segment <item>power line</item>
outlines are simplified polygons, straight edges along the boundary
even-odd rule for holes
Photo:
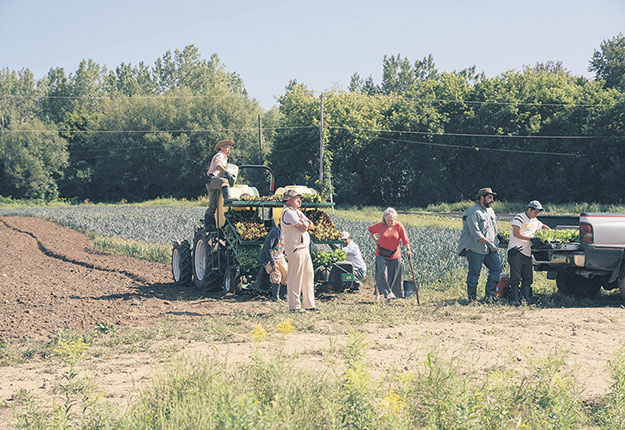
[[[437,103],[459,103],[485,105],[499,105],[530,106],[559,107],[595,107],[610,106],[607,104],[588,104],[566,103],[543,103],[521,102],[509,102],[489,101],[467,100],[458,100],[436,99],[432,99],[406,98],[409,100],[421,103],[426,103],[430,102]]]
[[[276,149],[275,146],[275,142],[273,147],[272,148],[272,153],[276,153],[291,152],[303,146],[307,143],[314,137],[316,138],[318,136],[317,131],[318,133],[318,127],[314,127],[316,128],[310,132],[304,139],[301,143],[296,146],[290,148],[282,149]]]
[[[470,137],[499,138],[513,138],[536,139],[609,139],[624,138],[625,136],[585,136],[573,135],[551,136],[525,135],[508,135],[486,134],[458,133],[436,132],[426,132],[403,130],[389,130],[377,129],[353,128],[334,126],[329,126],[328,129],[337,129],[362,131],[366,131],[378,133],[390,133],[411,134],[431,136],[447,136]]]
[[[426,142],[408,140],[396,139],[377,137],[376,140],[382,140],[387,141],[409,143],[413,144],[430,146],[454,148],[459,149],[467,149],[477,151],[489,151],[513,153],[517,153],[541,155],[573,156],[574,157],[586,156],[590,154],[579,153],[581,154],[541,151],[537,151],[519,150],[498,148],[494,148],[470,146],[457,145],[440,143]]]
[[[5,94],[0,96],[0,98],[42,99],[85,99],[89,100],[96,99],[174,99],[209,99],[232,98],[246,98],[252,100],[253,98],[240,94],[214,95],[118,95],[114,94],[110,95],[83,95],[79,96],[43,95],[27,95]]]
[[[164,129],[142,130],[95,130],[91,131],[85,130],[62,130],[58,129],[44,130],[19,130],[6,129],[4,133],[72,133],[95,134],[122,134],[159,133],[184,133],[207,132],[219,132],[242,131],[252,131],[256,132],[259,129],[256,127],[249,128],[235,128],[213,129]],[[289,126],[285,127],[264,127],[263,130],[299,129],[318,128],[317,126]]]

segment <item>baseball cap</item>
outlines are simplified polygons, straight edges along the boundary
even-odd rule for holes
[[[543,206],[541,204],[538,200],[533,200],[528,203],[528,208],[530,208],[541,211],[543,210]]]

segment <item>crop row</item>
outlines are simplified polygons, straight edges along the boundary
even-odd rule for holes
[[[417,280],[422,283],[429,283],[445,279],[459,268],[466,266],[466,260],[455,255],[459,233],[457,229],[430,227],[413,227],[406,227],[413,254],[413,266]],[[349,232],[352,238],[359,246],[365,262],[368,268],[368,273],[373,274],[375,261],[375,245],[368,232],[368,228],[372,223],[351,220],[340,217],[334,217],[333,219],[339,230]],[[404,279],[410,278],[410,269],[405,253],[403,253]]]
[[[89,231],[112,237],[118,237],[150,243],[168,245],[178,239],[186,239],[192,242],[194,229],[200,222],[204,215],[205,208],[199,207],[136,206],[98,205],[86,206],[25,208],[15,209],[0,209],[0,216],[31,216],[49,220],[80,231]]]
[[[91,231],[105,236],[116,237],[150,243],[169,245],[173,240],[184,239],[191,241],[194,227],[198,225],[204,214],[205,208],[193,207],[92,205],[88,206],[25,208],[17,209],[0,209],[0,216],[32,216],[50,220],[80,231]],[[455,253],[459,231],[454,229],[431,227],[409,227],[407,229],[414,255],[413,264],[418,282],[428,283],[443,279],[459,268],[466,264],[464,259],[456,257]],[[374,274],[374,245],[367,231],[370,223],[335,216],[332,218],[339,231],[347,230],[360,247],[364,259],[368,267],[368,274]],[[410,276],[407,259],[404,254],[404,276],[407,280]]]

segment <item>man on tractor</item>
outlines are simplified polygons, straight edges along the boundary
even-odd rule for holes
[[[228,156],[234,143],[232,140],[222,140],[217,143],[214,148],[216,155],[213,156],[209,169],[207,172],[206,187],[209,197],[209,206],[205,214],[205,225],[208,231],[216,231],[216,224],[214,215],[217,209],[219,200],[219,192],[223,193],[224,204],[236,200],[230,197],[229,179],[234,179],[233,175],[227,171]]]

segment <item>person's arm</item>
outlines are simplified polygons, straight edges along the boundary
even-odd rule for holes
[[[469,232],[474,239],[474,240],[484,244],[487,244],[488,241],[483,234],[479,228],[478,218],[479,219],[477,212],[473,211],[470,216],[466,218],[467,226]]]
[[[377,227],[379,223],[372,225],[368,228],[368,231],[372,239],[376,246],[378,245],[379,237],[378,229]]]
[[[297,214],[300,215],[300,221],[294,226],[297,228],[301,231],[304,232],[310,229],[314,225],[311,220],[310,220],[302,213]]]
[[[311,225],[312,227],[312,222],[305,217],[301,212],[293,208],[285,207],[282,217],[283,222],[296,228],[302,232],[306,232]]]
[[[296,228],[302,232],[306,232],[309,228],[309,224],[306,220],[302,220],[296,224],[295,225]]]
[[[227,172],[227,156],[221,152],[216,155],[216,157],[218,157],[216,161],[216,168],[219,172],[220,176],[222,174],[226,174]]]
[[[403,224],[400,224],[400,238],[406,250],[406,254],[409,259],[411,259],[412,255],[410,243],[408,237],[407,232]]]
[[[514,225],[512,225],[512,235],[517,238],[523,240],[529,240],[532,238],[529,236],[524,235],[519,231],[521,230],[520,226]]]
[[[272,237],[269,239],[269,258],[272,268],[276,266],[276,259],[275,261],[273,250],[280,239],[280,233],[272,229],[273,230],[269,232],[271,233],[268,235]]]

